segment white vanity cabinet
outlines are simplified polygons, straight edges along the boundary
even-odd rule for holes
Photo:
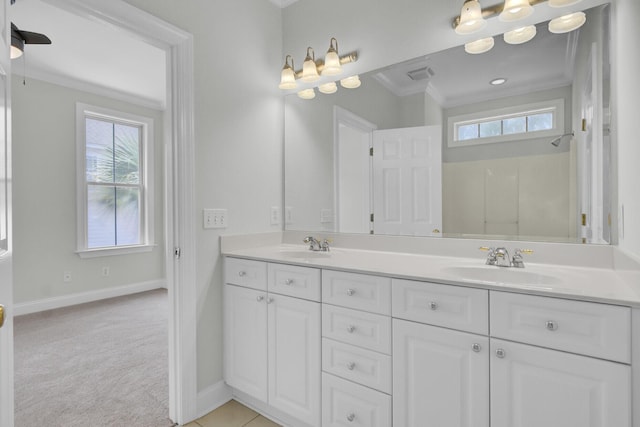
[[[224,373],[226,384],[310,426],[319,426],[321,411],[321,309],[319,301],[298,297],[320,298],[320,269],[315,269],[231,258],[226,258],[225,263],[224,310]],[[239,278],[244,286],[235,285]],[[254,278],[264,278],[261,282]]]

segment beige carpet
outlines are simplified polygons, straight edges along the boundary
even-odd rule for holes
[[[22,316],[15,317],[15,369],[16,427],[72,427],[76,426],[89,427],[165,427],[174,425],[168,418],[168,371],[167,290],[156,290],[133,295]]]

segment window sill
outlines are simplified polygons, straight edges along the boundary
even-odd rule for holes
[[[93,258],[107,256],[125,255],[130,254],[139,253],[150,252],[158,245],[138,245],[134,246],[127,246],[110,248],[88,249],[79,250],[76,252],[80,258]]]

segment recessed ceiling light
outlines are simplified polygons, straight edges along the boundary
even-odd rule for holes
[[[496,86],[501,85],[505,83],[506,83],[507,79],[505,78],[496,78],[492,80],[491,79],[490,84]]]

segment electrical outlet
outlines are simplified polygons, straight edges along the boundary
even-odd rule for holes
[[[102,277],[108,277],[110,273],[110,268],[107,266],[103,266],[102,269]]]
[[[205,229],[220,228],[227,228],[227,209],[203,209],[203,226]]]
[[[271,207],[270,220],[270,224],[273,225],[279,225],[281,221],[280,216],[280,208],[276,206],[272,206],[274,207]]]
[[[285,209],[285,224],[292,224],[293,222],[293,207],[289,206],[286,206]]]
[[[321,209],[320,219],[320,223],[331,223],[334,221],[333,218],[333,211],[330,209]]]
[[[63,281],[66,282],[70,282],[72,281],[72,277],[71,272],[64,272],[63,275]]]

